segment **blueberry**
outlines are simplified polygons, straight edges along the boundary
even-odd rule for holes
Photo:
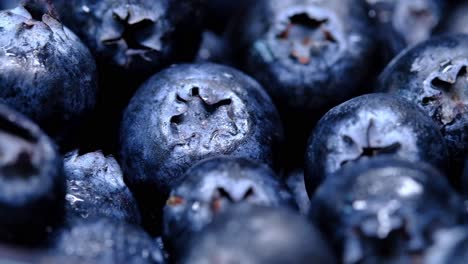
[[[404,51],[390,63],[380,77],[380,90],[398,95],[416,104],[438,124],[450,150],[453,159],[461,160],[468,149],[468,35],[451,35],[442,37],[434,38]]]
[[[369,16],[376,19],[380,26],[381,34],[386,35],[388,41],[392,41],[392,38],[402,38],[404,45],[413,45],[428,39],[444,17],[445,7],[445,0],[416,0],[412,1],[400,0],[366,0],[370,6]]]
[[[294,200],[286,186],[280,180],[271,169],[264,165],[242,158],[218,157],[202,161],[189,169],[184,176],[184,181],[172,191],[164,209],[164,236],[173,246],[178,251],[186,245],[189,237],[195,234],[212,221],[215,216],[229,209],[233,204],[247,203],[275,207],[282,207],[297,208]]]
[[[228,35],[233,45],[233,56],[242,69],[258,80],[270,94],[278,107],[284,125],[287,142],[285,152],[289,158],[284,165],[289,168],[303,167],[302,162],[307,138],[315,123],[327,110],[339,103],[365,92],[375,75],[373,58],[376,42],[373,26],[368,17],[364,0],[331,0],[327,1],[305,0],[258,0],[249,9],[244,16],[239,16]],[[312,118],[315,122],[303,122]]]
[[[182,59],[189,59],[195,55],[201,35],[201,13],[199,0],[136,0],[132,1],[122,0],[56,0],[55,5],[64,23],[76,32],[90,48],[100,64],[119,69],[128,76],[135,75],[148,75],[175,61]]]
[[[310,137],[306,157],[306,166],[305,170],[306,184],[309,195],[311,195],[315,189],[326,176],[336,171],[346,164],[360,160],[382,155],[391,156],[414,162],[425,161],[442,170],[447,170],[448,164],[448,153],[443,139],[435,124],[425,114],[412,104],[398,97],[385,94],[369,94],[352,99],[330,110],[319,122]]]
[[[0,64],[0,100],[36,121],[46,132],[57,139],[63,139],[88,112],[92,110],[95,104],[97,90],[96,79],[96,68],[94,60],[88,50],[73,33],[49,15],[31,14],[25,7],[20,6],[12,10],[5,10],[0,12]]]
[[[101,263],[105,264],[116,263],[164,263],[162,252],[156,243],[141,228],[122,222],[118,222],[104,218],[99,219],[91,219],[78,221],[72,225],[61,230],[56,235],[50,248],[51,255],[64,256],[72,261],[72,263]]]
[[[431,245],[436,231],[460,224],[462,220],[462,211],[463,205],[460,198],[449,185],[445,177],[434,168],[421,162],[411,162],[381,157],[355,163],[345,167],[328,177],[320,187],[311,202],[311,216],[327,234],[333,238],[336,247],[340,249],[343,263],[412,263],[421,258],[425,250]]]
[[[112,156],[106,157],[100,152],[91,152],[80,156],[77,150],[67,154],[64,159],[64,168],[67,181],[66,210],[68,221],[71,221],[76,218],[82,219],[85,218],[108,217],[115,220],[121,221],[125,221],[136,224],[140,224],[140,214],[135,199],[123,180],[123,175],[120,166]]]
[[[191,245],[180,263],[206,264],[225,263],[269,263],[273,264],[280,263],[336,263],[332,252],[322,235],[314,226],[298,215],[286,209],[278,209],[244,204],[234,208],[216,218],[200,235],[191,241]]]
[[[274,159],[273,154],[277,152],[276,148],[282,136],[280,121],[275,108],[268,96],[257,82],[237,70],[224,66],[212,64],[187,64],[172,67],[157,74],[147,81],[136,93],[125,112],[121,127],[121,153],[122,166],[127,176],[127,182],[139,201],[149,201],[153,206],[157,204],[155,199],[164,202],[171,189],[178,186],[182,182],[184,172],[196,162],[205,158],[221,154],[249,158],[272,165]]]
[[[118,132],[123,110],[138,87],[149,77],[158,71],[175,62],[184,61],[191,61],[197,53],[201,36],[202,12],[201,3],[205,0],[65,0],[55,0],[54,4],[64,23],[77,33],[92,52],[96,59],[100,76],[99,81],[101,92],[98,99],[98,107],[94,113],[93,118],[79,134],[83,139],[79,143],[90,151],[98,149],[111,153],[116,153],[118,149]]]
[[[65,190],[65,179],[63,175],[63,168],[62,161],[53,142],[33,123],[27,118],[5,106],[0,104],[0,150],[1,154],[0,163],[0,239],[20,243],[35,243],[41,241],[49,228],[58,223],[63,213]]]
[[[249,10],[245,16],[240,17],[237,26],[231,33],[232,40],[236,43],[241,65],[254,77],[261,82],[275,100],[280,109],[291,110],[313,114],[318,111],[322,111],[355,95],[362,92],[365,84],[369,82],[368,75],[375,44],[372,27],[368,19],[364,1],[346,0],[319,1],[311,0],[263,0],[257,2]]]

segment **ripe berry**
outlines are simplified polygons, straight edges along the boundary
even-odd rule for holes
[[[129,186],[136,195],[140,202],[148,202],[151,206],[162,207],[170,191],[182,182],[184,172],[196,162],[209,157],[220,155],[229,155],[235,157],[243,157],[273,165],[277,148],[282,137],[282,129],[276,109],[268,96],[256,81],[237,70],[224,66],[213,64],[188,64],[171,67],[153,76],[135,94],[125,112],[121,127],[121,146],[120,153],[123,167]]]
[[[56,0],[55,5],[60,16],[64,23],[76,32],[90,48],[100,64],[117,69],[128,76],[142,75],[147,76],[172,63],[181,59],[187,60],[192,58],[196,53],[201,35],[201,13],[199,0],[137,0],[133,1],[121,0]]]
[[[310,196],[323,179],[345,165],[362,159],[366,159],[384,155],[391,156],[412,162],[425,161],[442,170],[446,170],[448,166],[448,152],[442,136],[437,127],[423,112],[414,105],[399,97],[385,94],[369,94],[352,99],[330,110],[319,122],[310,137],[306,155],[305,177],[307,190]]]
[[[364,1],[342,0],[317,1],[313,0],[264,0],[256,2],[248,11],[246,15],[239,18],[235,28],[230,34],[233,42],[237,45],[237,51],[243,68],[262,83],[275,100],[280,109],[288,110],[305,111],[309,114],[313,114],[318,111],[323,111],[362,92],[369,80],[367,73],[371,65],[375,42],[373,35],[373,28],[367,16],[367,10]]]
[[[49,15],[30,13],[25,7],[20,6],[12,10],[5,10],[0,12],[0,26],[1,30],[0,41],[0,100],[34,120],[49,134],[57,139],[62,139],[94,108],[97,92],[95,63],[89,51],[73,33]]]
[[[468,36],[460,34],[434,38],[411,48],[403,52],[390,63],[380,77],[380,90],[398,95],[416,104],[437,123],[445,139],[454,160],[461,163],[468,148]]]

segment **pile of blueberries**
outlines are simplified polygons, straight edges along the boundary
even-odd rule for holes
[[[0,263],[139,263],[225,264],[328,263],[447,264],[468,263],[468,0],[28,0],[0,0]]]

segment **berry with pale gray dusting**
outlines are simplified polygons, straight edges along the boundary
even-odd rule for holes
[[[63,22],[78,34],[88,46],[101,64],[110,66],[118,69],[129,76],[142,74],[147,76],[166,66],[179,60],[190,60],[196,53],[201,36],[201,11],[199,0],[134,0],[130,1],[124,0],[59,0],[54,2],[58,13]]]
[[[365,1],[345,0],[318,1],[312,0],[262,0],[256,2],[247,12],[245,16],[240,16],[230,34],[242,68],[260,81],[271,95],[281,110],[304,112],[310,115],[325,111],[330,107],[365,91],[369,82],[368,74],[371,70],[373,63],[372,57],[375,50],[375,40],[373,26],[368,17]]]
[[[275,160],[282,137],[282,129],[276,109],[267,94],[257,82],[243,73],[227,66],[205,63],[207,64],[187,64],[173,66],[155,75],[140,87],[125,111],[121,127],[120,148],[121,164],[126,175],[127,183],[140,202],[149,203],[151,207],[161,208],[171,190],[181,184],[184,172],[196,162],[206,158],[222,155],[248,158],[271,165],[275,165]]]
[[[89,51],[82,43],[76,35],[54,18],[47,14],[38,14],[30,11],[21,5],[16,8],[0,12],[0,84],[0,101],[9,105],[38,123],[48,134],[57,139],[62,139],[75,128],[78,123],[92,111],[95,105],[97,96],[96,67],[94,60]]]
[[[454,160],[461,163],[468,150],[468,35],[459,34],[434,38],[404,51],[391,62],[380,76],[380,91],[395,94],[419,106],[439,127],[445,139]]]
[[[312,195],[314,190],[324,179],[344,166],[360,160],[371,159],[377,156],[389,156],[413,162],[425,161],[443,171],[448,171],[449,161],[448,151],[443,138],[436,124],[416,106],[397,96],[385,94],[370,94],[354,98],[332,109],[320,120],[310,137],[306,155],[305,180],[308,193]]]

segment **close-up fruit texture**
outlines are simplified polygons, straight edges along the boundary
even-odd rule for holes
[[[89,51],[75,34],[50,15],[46,14],[38,14],[27,7],[20,6],[11,10],[0,11],[0,101],[16,109],[38,123],[50,136],[63,141],[66,134],[71,133],[83,118],[92,111],[96,103],[97,89],[97,76],[95,62]]]
[[[463,162],[468,146],[468,35],[449,35],[431,39],[404,51],[395,58],[383,72],[379,79],[381,91],[395,94],[419,106],[439,126],[451,153],[453,160],[459,163]]]
[[[140,87],[125,111],[121,126],[120,155],[127,182],[143,210],[151,214],[151,219],[143,218],[145,224],[155,225],[145,221],[159,218],[161,209],[170,191],[182,183],[185,171],[196,162],[209,157],[220,155],[249,158],[275,167],[282,137],[282,130],[279,117],[275,107],[262,87],[252,78],[235,69],[225,66],[207,63],[208,64],[184,64],[171,67],[153,76]]]
[[[354,163],[361,160],[379,156],[391,156],[414,162],[424,161],[429,163],[441,170],[447,171],[449,161],[448,152],[443,138],[436,125],[414,105],[396,96],[375,93],[354,98],[332,109],[321,119],[310,137],[306,155],[305,175],[306,185],[310,196],[318,185],[330,174],[335,172],[342,167],[350,163]]]
[[[413,263],[422,257],[426,250],[432,245],[436,232],[463,223],[463,204],[461,199],[450,187],[447,180],[434,168],[423,162],[410,162],[387,158],[377,158],[373,160],[361,161],[353,165],[346,165],[339,172],[330,175],[320,187],[311,202],[311,209],[310,214],[330,237],[338,250],[343,263],[395,263]]]
[[[0,263],[181,264],[457,264],[468,263],[468,46],[468,0],[28,0],[0,0]]]
[[[344,0],[318,1],[312,0],[261,0],[255,2],[245,15],[238,18],[230,29],[229,36],[237,64],[260,82],[272,97],[280,111],[288,138],[288,155],[300,157],[299,153],[303,151],[307,136],[313,126],[311,119],[317,119],[329,108],[369,89],[372,81],[376,47],[375,28],[367,14],[367,9],[364,1]]]
[[[84,0],[54,0],[54,4],[59,15],[63,22],[76,32],[89,47],[100,63],[117,68],[127,73],[150,75],[154,72],[180,59],[193,57],[197,51],[201,28],[198,21],[200,4],[196,5],[199,0]]]

